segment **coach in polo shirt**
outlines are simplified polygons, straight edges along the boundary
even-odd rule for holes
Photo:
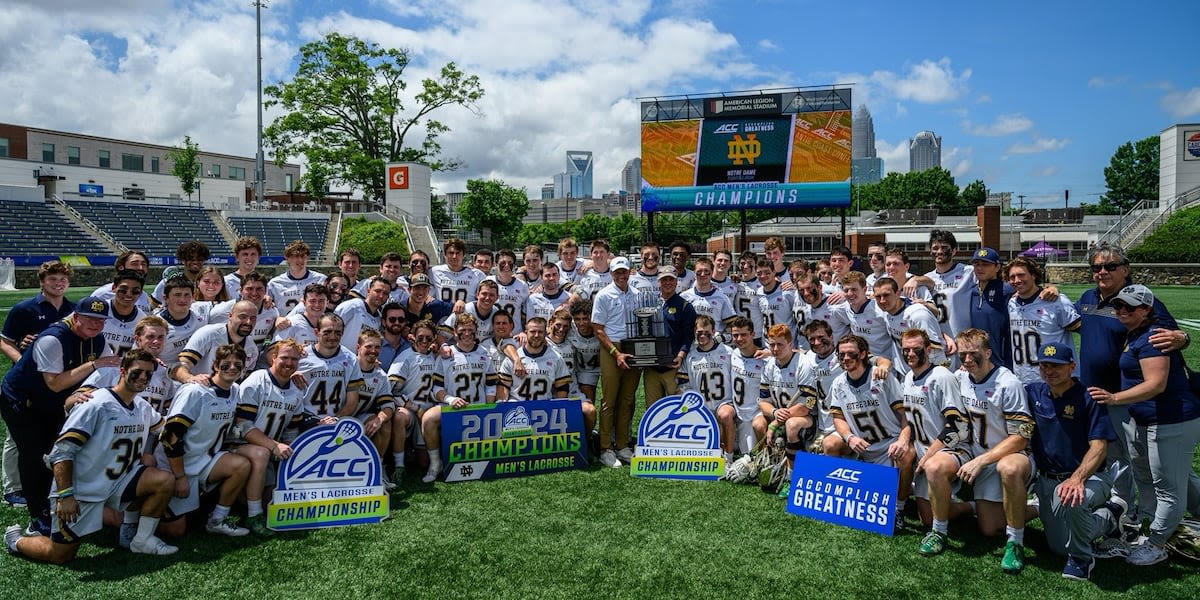
[[[622,460],[629,462],[633,456],[628,446],[636,393],[642,369],[628,366],[627,360],[631,355],[621,352],[620,343],[626,336],[626,324],[640,296],[639,291],[630,286],[630,264],[626,257],[616,257],[610,264],[612,281],[594,296],[591,319],[601,347],[600,356],[602,391],[600,414],[600,461],[604,466],[613,467],[621,466],[613,445],[620,450]]]
[[[71,315],[47,328],[36,338],[31,347],[4,376],[0,391],[0,412],[17,445],[19,470],[26,495],[27,507],[32,520],[30,528],[49,536],[50,525],[49,496],[52,476],[41,457],[49,453],[65,420],[64,401],[80,383],[99,368],[119,365],[119,359],[114,356],[101,334],[106,320],[112,315],[108,301],[90,295],[80,301]]]
[[[1050,343],[1039,347],[1037,357],[1041,381],[1025,385],[1035,426],[1030,446],[1038,468],[1035,490],[1039,500],[1039,513],[1048,543],[1053,553],[1068,555],[1062,577],[1087,580],[1095,563],[1091,543],[1095,538],[1118,530],[1120,517],[1125,509],[1125,502],[1116,497],[1109,501],[1112,486],[1107,449],[1117,438],[1104,407],[1095,403],[1087,389],[1071,375],[1075,365],[1072,346],[1060,343]]]

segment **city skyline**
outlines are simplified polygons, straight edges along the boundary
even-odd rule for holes
[[[267,86],[293,75],[300,46],[333,31],[410,52],[408,95],[420,91],[420,80],[452,61],[465,72],[478,75],[487,94],[474,111],[454,107],[435,115],[452,130],[439,139],[446,157],[463,161],[460,170],[433,175],[438,191],[463,191],[467,179],[497,177],[534,195],[561,167],[563,152],[579,147],[593,151],[594,197],[620,188],[623,164],[639,154],[638,99],[649,97],[830,84],[852,86],[854,107],[866,106],[873,117],[877,151],[888,173],[908,170],[908,139],[923,129],[943,135],[942,162],[961,186],[980,178],[992,190],[1024,194],[1031,207],[1058,205],[1068,188],[1072,203],[1096,203],[1104,190],[1103,170],[1118,145],[1156,135],[1173,124],[1200,122],[1200,82],[1190,48],[1200,2],[1169,0],[1145,7],[1103,0],[1082,11],[1077,6],[1019,0],[1001,5],[963,5],[950,12],[928,3],[905,5],[869,0],[838,8],[831,18],[850,27],[798,27],[817,5],[806,2],[698,0],[694,2],[630,0],[608,3],[512,0],[498,13],[489,2],[350,0],[335,4],[274,0],[263,14],[263,76]],[[207,152],[254,155],[255,108],[254,9],[248,2],[211,0],[175,5],[161,0],[123,0],[100,4],[11,0],[0,15],[0,86],[15,91],[0,109],[0,122],[175,146],[188,134]],[[268,108],[265,123],[279,114]]]

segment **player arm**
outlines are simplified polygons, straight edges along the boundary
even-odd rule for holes
[[[907,418],[907,414],[904,408],[902,400],[891,403],[891,408],[896,416],[901,426],[900,432],[897,437],[897,443],[906,446],[910,445],[912,440],[912,428]]]
[[[345,401],[336,415],[339,418],[350,417],[356,414],[360,398],[360,393],[358,389],[354,389],[346,391]]]
[[[495,396],[498,401],[504,402],[510,400],[510,389],[512,385],[512,376],[511,372],[513,368],[511,359],[506,358],[503,363],[499,372],[496,376],[497,383],[495,390]]]
[[[571,378],[570,374],[567,374],[554,381],[553,386],[554,398],[559,399],[565,399],[568,397],[571,383]]]
[[[1127,405],[1150,399],[1162,393],[1166,388],[1170,365],[1170,359],[1166,356],[1160,355],[1139,358],[1139,365],[1145,378],[1142,382],[1126,390],[1107,394],[1093,392],[1093,398],[1099,403],[1107,405]]]
[[[97,369],[103,366],[115,366],[119,364],[119,359],[114,356],[106,356],[87,362],[68,370],[56,373],[43,371],[42,375],[47,386],[52,392],[61,392],[76,387]]]
[[[1027,420],[1017,420],[1005,419],[1009,433],[1003,440],[982,454],[978,458],[984,466],[996,463],[1004,457],[1024,450],[1028,445],[1029,437],[1020,432],[1021,427],[1033,424]],[[1028,433],[1032,433],[1031,426]]]
[[[15,363],[20,360],[21,356],[20,350],[17,346],[17,342],[12,340],[7,337],[0,337],[0,351],[2,351],[4,355],[8,357],[11,362]]]

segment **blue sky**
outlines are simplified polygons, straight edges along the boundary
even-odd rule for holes
[[[463,191],[467,178],[496,177],[536,193],[564,166],[566,150],[593,150],[596,194],[617,188],[621,166],[638,153],[637,97],[791,86],[854,84],[856,105],[865,103],[874,116],[878,150],[888,171],[907,171],[907,138],[926,128],[943,137],[943,163],[962,185],[981,178],[991,190],[1023,194],[1030,206],[1061,206],[1063,190],[1071,189],[1071,203],[1095,202],[1104,190],[1103,170],[1118,144],[1152,135],[1177,122],[1200,122],[1200,65],[1196,49],[1200,1],[1058,3],[1017,1],[1005,3],[921,2],[676,1],[620,0],[611,2],[370,0],[273,0],[264,14],[264,70],[267,84],[292,74],[299,46],[332,30],[412,51],[411,75],[423,78],[450,60],[481,78],[487,94],[474,112],[456,108],[438,116],[454,130],[441,138],[446,154],[466,161],[462,170],[433,177],[439,192]],[[10,0],[0,15],[0,89],[21,91],[0,106],[0,121],[173,145],[189,134],[206,150],[254,155],[254,18],[247,1],[112,0],[100,4],[65,0]]]

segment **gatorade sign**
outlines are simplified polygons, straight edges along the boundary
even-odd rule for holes
[[[409,189],[409,166],[392,166],[387,169],[388,188],[398,190]]]

